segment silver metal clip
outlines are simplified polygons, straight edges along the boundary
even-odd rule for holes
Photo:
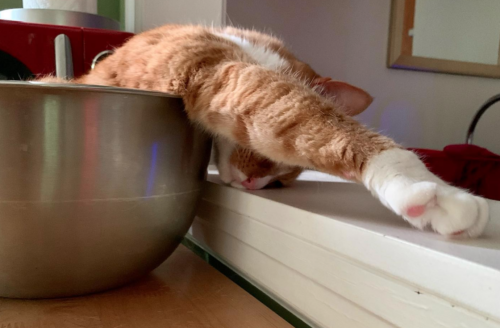
[[[57,77],[65,79],[72,79],[74,76],[73,64],[72,55],[71,44],[69,38],[63,34],[59,34],[55,39],[55,53],[56,75]]]

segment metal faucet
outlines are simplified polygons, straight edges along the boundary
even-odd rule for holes
[[[466,144],[472,144],[473,140],[473,135],[477,124],[479,120],[486,110],[494,104],[500,101],[500,94],[497,94],[486,101],[479,109],[476,113],[469,127],[467,134],[466,140]]]

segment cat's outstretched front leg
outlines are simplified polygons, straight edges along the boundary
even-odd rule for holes
[[[400,147],[391,139],[369,130],[339,110],[334,102],[317,94],[307,85],[290,76],[266,69],[257,65],[238,62],[226,62],[210,69],[200,70],[191,80],[184,98],[188,115],[213,133],[221,135],[274,161],[316,169],[320,171],[349,178],[362,183],[386,206],[420,229],[428,225],[440,234],[475,237],[481,234],[489,218],[488,206],[485,200],[448,185],[427,170],[425,166],[415,154]],[[360,103],[356,89],[341,87],[336,94],[343,104],[355,106]]]
[[[470,194],[465,191],[448,185],[430,172],[414,153],[400,149],[390,149],[372,157],[362,175],[362,182],[384,205],[400,215],[413,225],[421,229],[429,225],[437,232],[443,235],[454,236],[477,237],[482,233],[489,219],[489,210],[488,205],[484,199]]]

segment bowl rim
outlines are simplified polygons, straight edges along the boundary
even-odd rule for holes
[[[120,94],[161,97],[170,98],[183,98],[180,96],[163,92],[139,89],[125,88],[101,85],[67,83],[52,83],[33,81],[24,81],[4,80],[0,82],[0,88],[5,87],[20,87],[40,89],[48,88],[47,89],[86,91],[99,92],[104,92]]]

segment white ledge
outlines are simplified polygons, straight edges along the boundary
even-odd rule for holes
[[[381,205],[361,186],[350,183],[307,181],[299,181],[291,188],[251,191],[243,191],[221,185],[216,176],[211,176],[206,186],[203,200],[192,230],[194,237],[252,281],[313,323],[323,327],[459,327],[463,328],[500,327],[500,202],[490,201],[492,218],[483,237],[475,240],[448,240],[431,232],[416,230]],[[308,180],[325,177],[308,171],[301,179]]]

